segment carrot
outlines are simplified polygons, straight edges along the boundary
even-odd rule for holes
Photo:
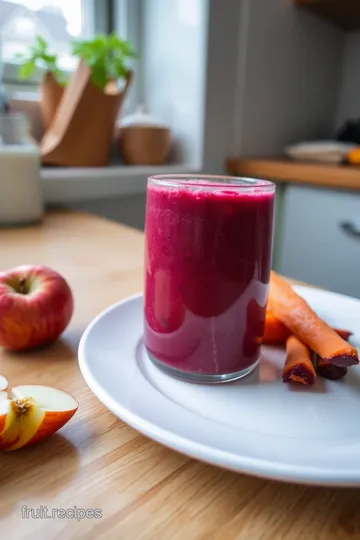
[[[325,361],[317,355],[316,373],[322,377],[331,380],[338,380],[342,378],[347,374],[348,370],[347,366],[338,366],[334,364]],[[352,334],[352,332],[345,330],[334,328],[337,334],[341,336],[346,342]]]
[[[306,385],[313,385],[315,381],[316,373],[311,358],[311,352],[309,348],[301,342],[298,338],[291,334],[286,341],[286,360],[283,368],[282,375],[283,382],[286,383],[294,382]]]
[[[348,370],[347,366],[337,366],[325,361],[316,354],[316,371],[317,375],[330,380],[338,380],[342,378],[347,374]],[[348,331],[339,329],[334,329],[346,342],[353,333]]]
[[[328,362],[325,362],[322,358],[318,358],[317,362],[316,373],[322,377],[327,379],[334,380],[338,380],[342,378],[346,375],[348,370],[346,366],[337,366]]]
[[[278,319],[297,337],[306,345],[315,352],[325,361],[340,366],[351,366],[359,363],[358,354],[356,348],[349,344],[321,319],[316,314],[304,300],[280,277],[272,270],[271,275],[269,296],[268,303],[269,308]]]
[[[286,343],[286,339],[291,334],[284,324],[279,321],[269,309],[266,310],[265,324],[264,331],[263,344],[268,345],[282,345]]]
[[[352,332],[346,330],[335,328],[333,328],[337,334],[341,337],[347,342],[352,334]]]
[[[286,341],[290,334],[290,332],[286,326],[276,318],[272,311],[268,308],[266,312],[265,322],[263,342],[264,345],[285,345]],[[353,333],[342,329],[334,328],[335,332],[347,341],[352,334]]]

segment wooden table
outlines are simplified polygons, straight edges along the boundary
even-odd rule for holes
[[[24,354],[0,353],[0,371],[14,384],[35,382],[61,387],[74,394],[80,403],[79,411],[69,424],[58,434],[35,447],[0,456],[0,538],[49,540],[56,539],[138,540],[183,540],[237,539],[246,540],[349,539],[360,538],[360,491],[353,489],[328,489],[283,484],[224,471],[188,458],[149,440],[120,421],[103,407],[87,388],[78,369],[76,354],[81,334],[93,317],[110,304],[142,289],[143,234],[130,229],[89,215],[69,212],[59,212],[48,214],[42,226],[0,232],[0,269],[24,263],[47,264],[62,273],[68,280],[74,291],[76,308],[74,317],[63,337],[57,344],[36,353]],[[34,510],[46,505],[48,509],[63,508],[102,509],[103,519],[64,520],[22,519],[23,504]]]

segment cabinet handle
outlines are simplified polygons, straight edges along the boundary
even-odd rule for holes
[[[340,223],[340,226],[345,232],[354,236],[360,237],[360,221],[344,221]]]

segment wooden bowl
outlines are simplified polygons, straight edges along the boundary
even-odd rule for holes
[[[171,140],[171,133],[169,129],[164,127],[144,126],[129,126],[127,127],[119,128],[117,135],[117,147],[120,154],[126,164],[133,165],[163,165],[170,150]]]

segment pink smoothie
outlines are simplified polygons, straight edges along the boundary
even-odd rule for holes
[[[200,186],[169,187],[149,183],[147,192],[145,274],[145,306],[144,339],[148,354],[167,366],[193,374],[224,374],[237,372],[247,368],[258,360],[260,344],[263,332],[271,259],[274,193],[265,187],[253,189],[246,186],[241,190],[229,184],[210,189]]]

